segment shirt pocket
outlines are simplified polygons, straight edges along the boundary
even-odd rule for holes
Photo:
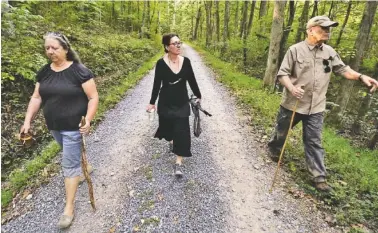
[[[301,57],[303,56],[298,56],[297,59],[296,64],[298,69],[303,72],[309,71],[312,67],[312,60],[311,58]]]

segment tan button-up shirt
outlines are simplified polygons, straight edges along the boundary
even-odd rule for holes
[[[307,43],[307,41],[303,41],[290,47],[287,52],[283,60],[280,68],[276,77],[284,76],[288,76],[294,86],[300,85],[304,85],[304,90],[305,92],[303,98],[299,100],[296,112],[309,115],[325,111],[326,101],[326,95],[332,71],[333,72],[340,75],[347,71],[349,67],[344,64],[335,50],[330,46],[325,44],[312,46]],[[285,88],[283,94],[283,98],[281,104],[285,109],[293,110],[297,98],[295,97]]]

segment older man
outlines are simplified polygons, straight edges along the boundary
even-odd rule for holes
[[[302,121],[303,125],[303,139],[307,166],[313,177],[315,188],[320,191],[328,192],[333,189],[326,183],[326,171],[324,163],[324,157],[325,153],[321,143],[321,138],[323,122],[323,114],[326,104],[326,94],[332,71],[333,72],[351,80],[359,80],[371,88],[371,92],[375,91],[378,85],[377,81],[368,76],[360,74],[344,64],[337,53],[331,46],[324,44],[330,37],[331,27],[336,27],[339,23],[331,21],[327,16],[317,16],[308,20],[307,27],[307,36],[306,40],[291,46],[288,50],[285,56],[278,72],[277,77],[284,87],[283,97],[277,118],[277,123],[271,139],[268,145],[273,159],[277,160],[278,156],[288,132],[293,109],[298,99],[298,102],[294,117],[293,126]]]

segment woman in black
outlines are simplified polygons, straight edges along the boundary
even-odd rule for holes
[[[23,126],[19,132],[27,134],[31,127],[31,122],[42,105],[43,111],[47,126],[53,136],[63,149],[62,164],[66,193],[66,203],[64,212],[58,223],[59,228],[65,228],[70,226],[74,217],[74,201],[80,178],[82,174],[80,160],[81,162],[81,145],[82,139],[81,134],[89,133],[91,120],[93,119],[97,109],[99,100],[92,72],[81,63],[78,56],[72,48],[67,38],[61,33],[52,32],[46,34],[44,47],[46,54],[51,62],[47,64],[38,72],[36,77],[37,81],[33,94],[29,103]],[[81,116],[85,116],[86,121],[86,125],[80,125]]]
[[[197,84],[190,60],[186,57],[180,56],[182,43],[177,34],[168,34],[163,36],[162,41],[164,48],[166,54],[156,62],[155,75],[151,99],[146,111],[156,110],[155,103],[159,94],[158,108],[159,122],[159,127],[154,137],[161,139],[163,138],[171,143],[172,152],[177,155],[176,162],[174,168],[174,175],[182,177],[182,161],[183,157],[191,157],[192,155],[190,150],[191,146],[191,142],[189,120],[190,110],[188,94],[186,83],[188,82],[194,94],[200,102],[201,94]]]

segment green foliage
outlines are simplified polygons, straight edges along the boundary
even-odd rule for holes
[[[1,206],[2,208],[8,205],[12,200],[13,196],[11,191],[9,190],[2,190],[1,195]]]
[[[104,75],[106,73],[110,73],[122,70],[127,66],[126,72],[133,70],[141,65],[145,59],[146,54],[150,54],[150,51],[154,51],[156,46],[147,39],[138,39],[134,38],[129,35],[121,35],[110,34],[106,35],[93,36],[89,38],[81,37],[82,41],[77,42],[82,45],[78,47],[78,51],[84,61],[89,61],[85,64],[91,68],[94,73],[98,76]]]
[[[33,15],[26,9],[13,8],[7,8],[3,2],[2,4],[2,26],[1,30],[2,48],[2,83],[15,80],[15,77],[18,77],[29,80],[34,80],[36,73],[46,61],[46,60],[42,54],[42,41],[40,36],[45,28],[44,24],[45,22],[43,18],[39,16]]]

